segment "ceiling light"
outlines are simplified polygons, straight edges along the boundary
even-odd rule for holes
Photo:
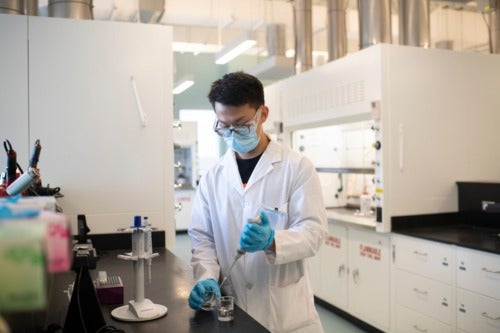
[[[179,94],[183,92],[189,88],[193,85],[194,85],[194,81],[192,77],[190,76],[186,77],[185,77],[176,83],[173,90],[173,94],[175,95]]]
[[[247,50],[256,44],[256,40],[255,33],[251,32],[247,32],[242,36],[235,40],[231,42],[215,55],[215,64],[225,64],[240,55]]]

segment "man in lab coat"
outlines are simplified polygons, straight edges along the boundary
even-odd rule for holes
[[[196,282],[189,296],[189,305],[194,309],[200,309],[206,291],[210,290],[220,295],[219,283],[227,273],[239,248],[247,253],[237,261],[222,289],[224,294],[234,295],[236,304],[272,332],[324,332],[315,307],[306,259],[317,253],[326,234],[326,215],[318,176],[312,163],[305,157],[270,139],[262,128],[270,110],[265,106],[263,86],[257,78],[242,72],[226,74],[212,84],[208,97],[215,111],[214,131],[223,138],[229,147],[228,151],[208,173],[201,178],[194,202],[189,230],[192,246],[192,265]],[[261,215],[261,224],[246,222]]]

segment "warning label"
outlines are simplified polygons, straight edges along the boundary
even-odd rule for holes
[[[367,245],[361,244],[360,245],[360,256],[379,261],[381,260],[381,250],[382,249]]]
[[[341,238],[329,235],[328,235],[325,240],[325,244],[328,246],[331,246],[336,248],[340,248],[341,246]]]

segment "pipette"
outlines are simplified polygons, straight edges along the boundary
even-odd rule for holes
[[[241,248],[237,249],[237,253],[230,267],[222,281],[219,287],[222,288],[222,287],[226,281],[232,270],[235,264],[238,260],[240,258],[246,253],[246,250],[240,249]],[[261,218],[262,217],[258,216],[255,218],[251,218],[247,220],[247,223],[252,223],[261,224]]]

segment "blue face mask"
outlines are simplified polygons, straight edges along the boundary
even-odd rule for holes
[[[256,148],[261,138],[257,135],[255,126],[250,129],[250,133],[244,135],[233,132],[231,134],[229,137],[224,137],[224,140],[229,147],[238,153],[243,154],[250,152]]]

